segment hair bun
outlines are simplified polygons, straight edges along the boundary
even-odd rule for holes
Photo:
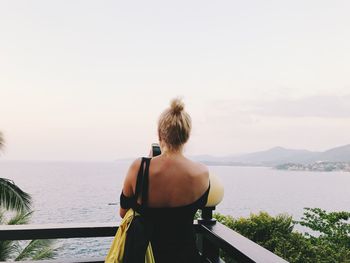
[[[184,110],[184,106],[185,106],[183,102],[180,98],[176,98],[172,100],[170,106],[171,111],[175,114],[179,114],[180,113]]]

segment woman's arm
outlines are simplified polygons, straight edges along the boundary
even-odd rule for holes
[[[137,159],[131,164],[129,168],[125,178],[123,187],[122,192],[126,197],[131,197],[133,196],[135,191],[135,187],[138,171],[140,167],[141,161],[141,159]],[[128,209],[129,208],[122,208],[120,205],[120,209],[119,212],[121,217],[123,218],[125,215]]]

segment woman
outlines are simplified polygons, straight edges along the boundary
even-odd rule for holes
[[[196,246],[193,225],[194,215],[199,208],[204,207],[207,201],[210,187],[209,178],[209,173],[207,167],[202,164],[194,162],[186,158],[183,154],[184,145],[189,139],[191,128],[191,119],[188,113],[184,111],[184,105],[182,101],[178,99],[174,99],[171,103],[170,107],[161,114],[158,124],[158,135],[162,154],[153,158],[150,163],[149,172],[148,199],[147,206],[141,213],[152,226],[152,231],[151,242],[156,263],[169,263],[174,262],[179,263],[192,262],[190,263],[200,262],[200,257]],[[135,186],[138,172],[140,168],[141,160],[139,159],[132,163],[126,176],[121,196],[121,202],[120,214],[123,218],[128,208],[132,207],[138,210],[139,204],[133,204],[133,196],[135,193]],[[137,203],[141,203],[139,199]]]

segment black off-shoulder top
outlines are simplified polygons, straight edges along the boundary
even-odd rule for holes
[[[154,207],[144,206],[137,203],[134,197],[128,197],[121,193],[120,198],[120,206],[125,209],[133,208],[143,216],[148,224],[152,226],[152,231],[151,242],[156,263],[192,263],[201,262],[197,247],[196,248],[195,234],[193,224],[194,217],[197,210],[204,207],[207,203],[210,187],[210,182],[208,188],[202,196],[194,202],[187,205],[174,207]]]

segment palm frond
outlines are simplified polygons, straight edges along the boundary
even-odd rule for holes
[[[53,258],[57,255],[57,249],[59,248],[52,248],[48,247],[48,248],[42,250],[35,255],[32,259],[35,260],[52,259]]]
[[[53,240],[33,240],[29,242],[21,241],[0,241],[0,261],[13,260],[23,260],[27,259],[32,260],[49,259],[54,257],[58,248],[53,248],[52,246]],[[27,224],[33,212],[33,211],[29,212],[23,212],[17,213],[11,218],[6,222],[5,218],[3,219],[3,223],[10,225]],[[5,214],[0,209],[0,215]]]
[[[0,241],[0,261],[5,261],[10,259],[12,255],[16,253],[18,250],[18,241],[12,241],[7,240],[3,241]]]
[[[5,240],[7,241],[0,241],[0,261],[5,261],[15,257],[16,254],[20,253],[21,249],[21,247],[18,241],[9,241]],[[32,213],[33,212],[23,213],[25,212],[20,213],[16,213],[10,220],[6,221],[5,212],[2,210],[0,210],[0,224],[14,225],[21,224],[25,224],[29,222],[29,219]]]
[[[30,219],[31,214],[32,216],[33,211],[25,213],[24,212],[18,213],[7,222],[8,225],[17,225],[28,224]]]
[[[31,203],[31,199],[30,195],[23,191],[12,181],[8,179],[4,178],[0,178],[0,206],[5,207],[7,210],[26,211],[30,210]]]
[[[0,225],[5,223],[5,213],[0,207]]]
[[[53,240],[32,240],[20,253],[15,259],[15,261],[18,261],[28,259],[38,260],[41,259],[46,259],[54,257],[56,253],[55,254],[56,249],[52,248],[52,244]]]

